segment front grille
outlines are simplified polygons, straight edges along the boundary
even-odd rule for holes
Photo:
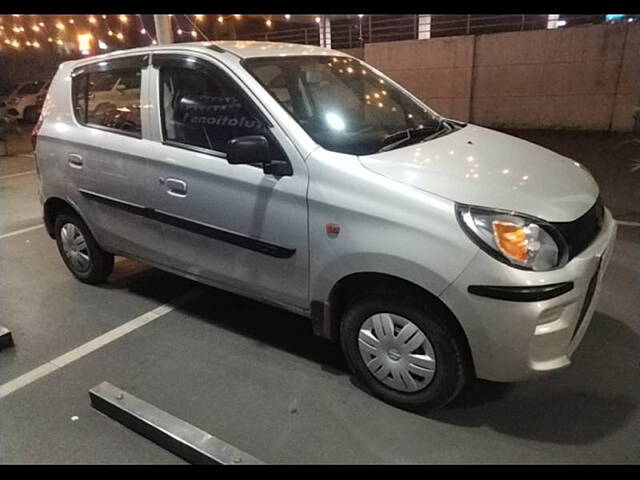
[[[571,222],[560,222],[552,223],[564,237],[568,245],[568,256],[569,260],[584,251],[594,240],[602,228],[604,217],[604,205],[600,196],[594,204],[584,215]]]

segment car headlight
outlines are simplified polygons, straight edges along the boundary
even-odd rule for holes
[[[486,252],[498,260],[517,268],[529,270],[544,271],[562,267],[567,263],[568,251],[566,242],[558,230],[549,223],[537,218],[513,212],[490,209],[460,204],[456,204],[456,214],[463,229],[476,244]]]

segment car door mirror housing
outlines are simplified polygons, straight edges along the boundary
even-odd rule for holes
[[[227,152],[226,157],[228,162],[235,165],[238,164],[262,165],[264,173],[271,174],[279,176],[292,174],[291,167],[287,161],[276,160],[272,160],[270,153],[270,148],[268,140],[263,135],[250,135],[231,139],[227,144]]]
[[[270,163],[269,145],[267,139],[261,135],[253,135],[249,136],[237,137],[228,141],[227,146],[227,161],[231,164],[260,164],[264,165]]]

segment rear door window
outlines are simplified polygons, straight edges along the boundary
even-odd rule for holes
[[[141,70],[136,68],[113,71],[94,72],[78,75],[73,79],[73,93],[74,111],[78,122],[84,125],[100,127],[129,134],[135,136],[141,136],[141,117],[140,113],[141,93]]]

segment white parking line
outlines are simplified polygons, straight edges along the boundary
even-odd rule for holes
[[[640,222],[623,221],[619,221],[618,219],[617,223],[620,225],[625,226],[636,227],[640,227]]]
[[[129,333],[163,316],[193,299],[205,291],[206,287],[202,287],[187,293],[168,303],[155,308],[129,321],[82,345],[39,366],[20,376],[0,385],[0,399],[1,399],[65,366],[120,338]]]
[[[28,227],[18,230],[0,235],[0,239],[2,239],[10,237],[24,233],[40,228],[42,228],[45,226],[42,224],[38,225],[34,226]]]
[[[0,180],[8,179],[33,174],[37,172],[34,170],[30,170],[32,171],[28,171],[11,174],[0,176]]]

